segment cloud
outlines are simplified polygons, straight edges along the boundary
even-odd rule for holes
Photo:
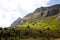
[[[27,11],[28,13],[34,11],[34,9],[35,9],[41,6],[48,6],[48,4],[49,0],[16,0],[16,3],[20,5],[23,9]]]
[[[21,13],[18,11],[12,11],[8,10],[10,11],[6,10],[8,11],[4,10],[6,11],[0,10],[0,26],[10,26],[11,23],[19,17],[21,17]]]
[[[9,26],[11,26],[9,25],[19,17],[22,17],[28,13],[32,12],[37,8],[43,6],[49,6],[47,5],[49,1],[50,0],[0,0],[0,26],[4,27]]]
[[[1,25],[3,27],[10,26],[11,23],[19,17],[22,17],[20,11],[19,12],[17,6],[18,6],[15,2],[11,0],[12,1],[5,0],[1,0],[3,1],[0,0],[0,27]]]

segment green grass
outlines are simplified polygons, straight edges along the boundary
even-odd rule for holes
[[[28,22],[21,24],[23,25],[18,25],[24,27],[30,26],[30,28],[34,28],[39,30],[40,28],[42,30],[48,28],[48,26],[51,30],[55,30],[59,28],[60,28],[60,20],[56,20],[58,21],[55,20],[53,21],[52,21],[48,23],[48,22],[41,21],[34,23],[36,22]]]
[[[45,38],[46,39],[50,39],[51,37],[54,38],[58,38],[56,37],[60,38],[59,34],[60,36],[60,20],[57,21],[57,20],[53,21],[52,21],[48,23],[43,21],[33,22],[27,22],[20,25],[18,25],[14,27],[10,28],[12,27],[6,28],[0,28],[0,38],[3,40],[7,39],[8,40],[8,39],[11,40],[21,40],[19,39],[24,40],[26,40],[24,39],[29,40],[31,39],[29,38],[33,38],[31,40],[34,40],[35,40],[34,38],[36,38],[36,40],[38,40],[40,39],[43,40]],[[10,32],[10,36],[8,35]],[[4,37],[4,35],[5,35],[5,36]],[[52,35],[53,35],[53,36],[52,37]],[[41,37],[42,37],[43,38],[41,38]],[[28,39],[27,39],[27,38],[28,38]]]

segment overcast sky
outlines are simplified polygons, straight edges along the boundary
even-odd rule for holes
[[[0,27],[6,27],[10,26],[13,21],[15,21],[18,17],[22,17],[21,18],[25,16],[27,14],[34,11],[35,9],[39,7],[44,6],[44,7],[47,6],[55,4],[60,3],[60,1],[58,0],[0,0]]]

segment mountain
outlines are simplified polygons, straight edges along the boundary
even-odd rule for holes
[[[60,20],[60,4],[55,4],[57,5],[53,5],[48,7],[44,7],[38,8],[32,13],[27,14],[26,16],[22,18],[18,18],[16,21],[11,24],[11,26],[14,26],[19,25],[27,21],[32,22],[40,21],[49,22],[56,20]]]
[[[15,21],[11,24],[11,27],[5,28],[0,28],[0,40],[56,40],[54,39],[59,40],[60,40],[60,4],[58,4],[48,7],[44,7],[38,8],[32,13],[27,14],[25,17],[21,18],[20,17]]]
[[[37,8],[34,12],[29,14],[24,17],[25,18],[29,17],[28,21],[35,21],[46,20],[46,18],[51,17],[55,20],[56,19],[60,19],[60,4],[57,4],[49,7],[45,7]],[[50,20],[52,19],[50,18],[49,18]]]
[[[27,21],[19,17],[18,19],[11,24],[11,26],[14,26],[19,25]]]

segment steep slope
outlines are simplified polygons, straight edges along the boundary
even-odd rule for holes
[[[5,36],[4,38],[6,37],[10,38],[10,37],[15,39],[11,39],[11,40],[15,40],[16,39],[16,40],[20,40],[22,38],[22,40],[32,40],[37,38],[41,38],[41,40],[55,40],[56,38],[60,38],[60,4],[57,4],[49,7],[41,7],[41,8],[37,8],[34,12],[26,15],[24,18],[19,18],[12,25],[13,27],[10,27],[8,29],[5,28],[5,29],[3,29],[3,31],[0,33],[2,37],[1,38],[2,38],[3,36]],[[37,39],[37,40],[40,40],[40,39]],[[31,38],[31,39],[28,39]],[[24,23],[22,24],[22,23]],[[27,38],[25,39],[25,38]],[[34,38],[32,39],[32,38]],[[1,29],[0,30],[1,30]],[[8,31],[7,30],[8,30]],[[10,34],[10,35],[9,35]],[[5,36],[6,35],[6,36]],[[60,39],[59,40],[60,40]]]
[[[26,20],[23,19],[19,17],[18,19],[11,24],[11,26],[16,26],[21,24],[25,22]]]
[[[34,22],[38,21],[36,22],[42,21],[48,23],[56,20],[56,21],[60,20],[60,4],[58,4],[48,7],[44,7],[38,8],[32,13],[27,14],[24,18],[19,18],[14,22],[10,25],[13,26],[19,25],[27,21],[30,22]]]
[[[59,19],[58,17],[60,16],[60,4],[57,4],[49,7],[41,7],[41,8],[38,8],[33,13],[30,13],[30,15],[29,14],[24,17],[24,18],[30,17],[28,20],[28,21],[38,21],[38,20],[44,20],[49,17],[50,19],[52,19],[53,18],[55,20],[55,18],[57,19],[57,18]],[[52,18],[50,18],[51,16]],[[29,16],[28,15],[29,15]]]

